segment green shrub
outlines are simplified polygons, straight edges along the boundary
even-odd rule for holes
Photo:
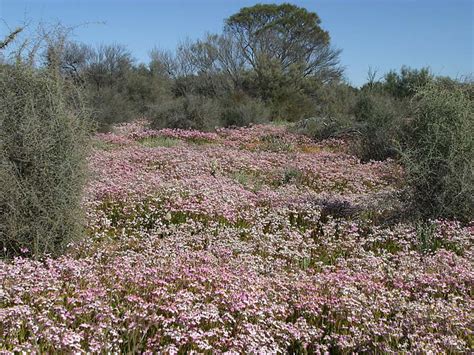
[[[101,131],[109,131],[111,126],[117,123],[130,121],[137,117],[138,113],[134,106],[125,93],[121,93],[115,87],[104,87],[97,90],[89,91],[89,100],[93,117],[97,124],[98,129]]]
[[[315,83],[313,103],[313,109],[314,113],[312,117],[308,117],[296,123],[293,128],[297,133],[304,134],[316,140],[338,137],[353,131],[354,125],[354,119],[353,115],[356,99],[356,90],[344,83],[333,83],[329,84]]]
[[[382,83],[382,87],[386,92],[394,97],[401,98],[412,97],[420,89],[432,82],[434,78],[429,69],[429,68],[414,69],[404,66],[403,66],[398,74],[396,71],[391,71],[384,76],[384,82]]]
[[[281,120],[291,122],[297,122],[303,119],[314,115],[314,100],[308,95],[301,90],[294,88],[282,86],[275,90],[274,96],[269,103],[271,110],[271,117],[275,120]]]
[[[171,86],[170,79],[157,75],[153,75],[151,71],[142,64],[137,67],[133,67],[126,75],[126,98],[133,109],[134,115],[147,115],[149,107],[171,94],[170,84]]]
[[[362,93],[356,102],[355,111],[356,127],[360,134],[360,140],[356,150],[361,159],[365,161],[370,160],[383,160],[387,158],[396,156],[397,151],[396,146],[396,142],[399,135],[404,128],[404,115],[402,103],[392,98],[387,96],[369,92]]]
[[[353,127],[353,120],[347,116],[336,116],[334,117],[312,117],[302,120],[293,126],[292,130],[299,134],[303,134],[317,141],[320,140],[337,137],[347,132],[351,132]]]
[[[402,157],[406,170],[409,183],[414,193],[413,199],[421,215],[425,217],[440,217],[457,218],[468,221],[473,220],[474,202],[474,179],[473,175],[474,167],[474,108],[473,101],[461,86],[453,87],[448,89],[440,85],[428,85],[417,93],[414,100],[412,137],[410,143],[403,153]]]
[[[314,115],[314,100],[310,93],[314,92],[314,88],[315,80],[302,77],[301,67],[297,65],[292,65],[287,70],[283,70],[280,64],[271,60],[264,64],[258,72],[250,71],[245,74],[243,86],[245,92],[251,96],[261,98],[270,110],[271,119],[278,121],[296,122],[300,120]]]
[[[0,107],[0,252],[6,257],[17,255],[28,255],[38,257],[45,254],[58,255],[66,248],[67,244],[81,234],[81,198],[85,175],[85,161],[89,121],[88,113],[83,107],[80,95],[56,74],[45,70],[36,70],[19,64],[15,66],[4,66],[0,73],[0,95],[2,103]]]
[[[217,100],[201,96],[187,95],[166,101],[159,105],[155,105],[151,110],[151,125],[155,128],[162,128],[166,127],[170,128],[193,129],[208,131],[213,129],[219,125],[220,119],[222,112],[221,108]]]
[[[223,109],[221,119],[222,126],[248,126],[253,123],[264,123],[269,121],[269,110],[261,100],[256,99],[246,96],[241,96],[241,97],[234,95],[233,99],[223,101]]]
[[[343,83],[333,83],[331,84],[320,84],[315,90],[315,99],[316,103],[315,108],[315,112],[317,116],[325,117],[329,117],[334,121],[347,121],[353,114],[353,113],[357,98],[357,94],[356,90],[347,84]]]

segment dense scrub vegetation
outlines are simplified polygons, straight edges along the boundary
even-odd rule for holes
[[[403,162],[407,171],[408,181],[413,188],[414,197],[413,201],[425,217],[437,217],[441,216],[471,221],[474,215],[474,105],[473,100],[469,98],[467,92],[458,86],[449,90],[438,85],[429,85],[417,93],[414,99],[413,121],[411,125],[412,134],[408,146],[404,151]]]
[[[81,203],[85,178],[86,149],[91,126],[88,111],[82,101],[80,93],[57,73],[53,68],[37,70],[21,61],[14,65],[2,66],[0,70],[0,92],[2,104],[0,110],[0,253],[5,256],[24,254],[35,256],[60,254],[66,249],[67,244],[82,234]]]
[[[117,44],[94,47],[68,40],[65,30],[41,34],[44,42],[34,45],[25,54],[26,41],[0,64],[0,311],[0,352],[137,352],[162,350],[169,353],[210,352],[350,353],[355,352],[466,352],[473,348],[472,327],[474,171],[474,83],[435,76],[427,68],[394,70],[377,79],[373,71],[360,89],[345,83],[337,49],[333,48],[317,14],[289,4],[246,7],[226,20],[223,32],[180,44],[174,52],[152,49],[149,64],[137,64],[126,47]],[[20,32],[19,28],[0,42],[0,50],[6,49]],[[97,129],[91,137],[91,117]]]

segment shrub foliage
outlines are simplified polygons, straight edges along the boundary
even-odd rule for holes
[[[358,155],[364,160],[382,160],[396,156],[396,141],[403,124],[403,111],[400,103],[392,97],[372,92],[363,92],[359,97],[356,103],[354,111],[356,121],[355,125],[360,133],[360,143],[357,149]]]
[[[468,221],[473,219],[474,205],[474,178],[473,174],[474,154],[474,107],[473,102],[461,87],[447,89],[441,86],[432,84],[419,91],[415,97],[413,117],[413,130],[411,143],[404,152],[403,159],[407,172],[409,181],[414,193],[413,200],[422,215],[430,217],[455,217]]]
[[[80,213],[80,204],[84,179],[85,148],[87,139],[89,122],[87,112],[81,102],[80,97],[58,74],[48,70],[38,70],[18,64],[14,66],[5,66],[0,71],[0,93],[2,104],[0,110],[0,251],[8,256],[26,253],[36,257],[46,254],[56,255],[63,251],[69,242],[78,236],[81,228]]]

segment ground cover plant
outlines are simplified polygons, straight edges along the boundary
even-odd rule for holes
[[[431,220],[423,223],[394,220],[399,203],[399,192],[405,188],[403,168],[393,160],[364,163],[348,152],[347,143],[338,139],[315,142],[302,135],[291,133],[287,126],[262,125],[211,132],[148,128],[145,120],[116,126],[112,132],[97,134],[88,161],[92,175],[83,202],[88,222],[86,239],[71,245],[63,257],[34,260],[22,256],[0,263],[0,349],[7,352],[114,352],[217,353],[422,352],[468,352],[473,346],[473,226],[446,220]]]

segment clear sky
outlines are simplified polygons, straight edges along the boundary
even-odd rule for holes
[[[380,73],[399,68],[404,64],[416,68],[430,66],[435,74],[457,77],[472,74],[474,70],[474,0],[295,0],[290,2],[316,12],[322,20],[322,27],[329,31],[334,46],[342,49],[341,62],[346,68],[346,79],[354,85],[360,85],[365,81],[369,67],[375,68]],[[199,37],[208,32],[220,32],[225,18],[236,12],[242,7],[269,1],[226,0],[44,0],[0,0],[0,36],[6,34],[8,30],[24,23],[51,22],[61,21],[65,25],[90,24],[78,28],[75,32],[75,39],[89,44],[110,43],[119,43],[127,46],[138,62],[147,62],[149,50],[155,46],[172,50],[181,39]]]

